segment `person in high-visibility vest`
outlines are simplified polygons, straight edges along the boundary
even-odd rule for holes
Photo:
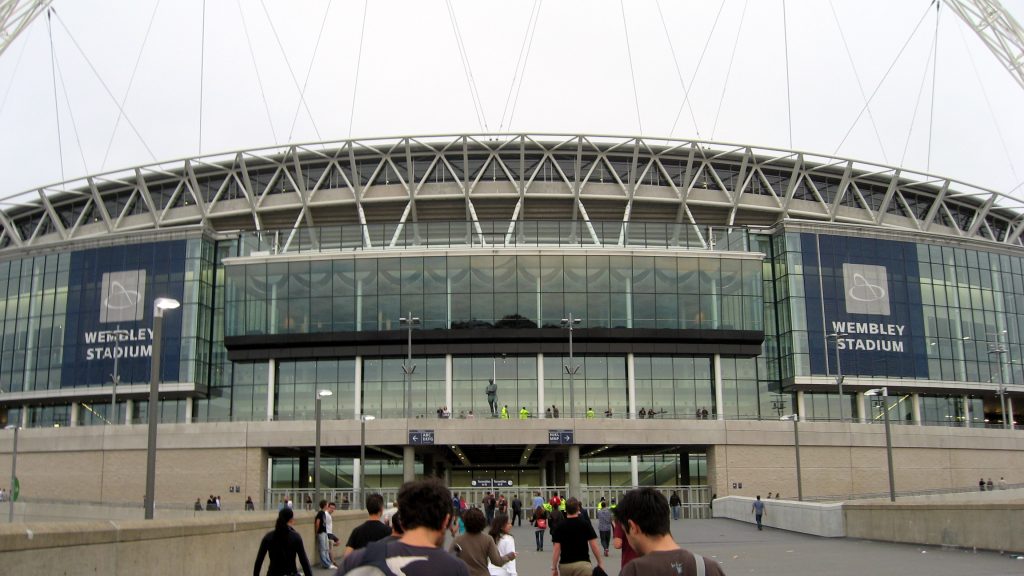
[[[592,407],[588,407],[587,411],[586,412],[586,418],[590,419],[595,417],[595,413]]]
[[[525,420],[529,418],[530,417],[530,413],[525,407],[522,407],[519,413],[519,417],[521,420]]]
[[[509,419],[509,413],[507,405],[504,405],[501,410],[500,414],[500,418],[503,419]]]

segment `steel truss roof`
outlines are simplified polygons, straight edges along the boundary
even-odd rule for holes
[[[340,223],[396,223],[398,235],[402,226],[441,219],[470,221],[478,231],[480,220],[572,219],[593,235],[592,220],[665,221],[693,227],[699,235],[710,226],[770,225],[785,220],[844,223],[898,229],[1020,246],[1024,223],[1024,206],[1019,199],[952,179],[895,167],[806,152],[716,142],[613,136],[537,134],[468,134],[349,140],[294,145],[187,158],[71,180],[0,198],[0,249],[8,250],[101,237],[115,233],[200,226],[213,231],[285,229],[298,230]]]

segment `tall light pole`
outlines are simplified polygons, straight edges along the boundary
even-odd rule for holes
[[[360,453],[359,480],[359,502],[365,507],[365,469],[366,465],[365,456],[365,449],[366,443],[365,439],[366,427],[366,422],[374,420],[376,416],[363,414],[360,418],[361,422]]]
[[[151,362],[150,390],[148,406],[148,429],[145,510],[145,519],[153,519],[155,514],[156,449],[157,439],[157,426],[159,419],[159,388],[161,357],[162,331],[163,315],[165,310],[172,310],[181,306],[179,301],[169,298],[158,298],[154,301],[153,322],[153,340]]]
[[[320,499],[320,477],[321,443],[321,423],[322,419],[321,400],[326,397],[333,396],[333,391],[324,389],[318,391],[315,397],[315,433],[316,437],[315,442],[314,467],[314,486],[315,496],[314,501],[318,503]]]
[[[8,495],[9,508],[8,517],[9,524],[14,522],[14,504],[20,490],[16,475],[16,467],[18,451],[18,435],[19,427],[15,425],[9,425],[4,428],[13,430],[12,465],[11,472],[10,491]]]
[[[840,417],[840,422],[845,422],[844,407],[843,385],[844,379],[842,373],[839,343],[841,339],[849,335],[841,332],[826,333],[826,344],[829,339],[835,339],[836,363],[836,383],[838,388]]]
[[[579,366],[575,365],[573,353],[573,336],[574,326],[579,325],[582,319],[573,317],[572,312],[569,312],[568,317],[561,319],[561,324],[563,328],[568,328],[569,334],[569,365],[564,366],[569,378],[570,406],[569,414],[570,418],[574,417],[575,402],[574,399],[574,375],[578,372]]]
[[[114,352],[114,363],[113,372],[111,375],[112,385],[111,408],[111,417],[108,419],[110,424],[117,424],[117,410],[116,406],[117,392],[117,387],[120,381],[119,370],[119,357],[120,344],[123,335],[127,335],[128,331],[120,329],[119,326],[114,332],[117,339]]]
[[[798,500],[802,502],[802,482],[801,463],[798,424],[799,422],[799,414],[793,413],[795,414],[785,415],[780,417],[780,420],[785,421],[792,421],[793,423],[796,466],[798,496]]]
[[[884,418],[886,441],[889,491],[890,501],[895,503],[895,493],[893,467],[893,461],[891,435],[888,400],[888,387],[883,387],[869,390],[865,392],[865,396],[882,396],[882,406]]]
[[[412,362],[412,331],[414,326],[420,324],[420,317],[413,317],[411,310],[406,317],[400,317],[400,324],[407,326],[408,332],[408,339],[407,344],[408,354],[406,363],[402,366],[406,381],[406,403],[404,415],[406,419],[410,418],[412,413],[412,376],[416,366]]]

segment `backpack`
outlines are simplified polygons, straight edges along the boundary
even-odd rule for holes
[[[696,564],[696,576],[705,576],[706,572],[705,562],[702,556],[697,554],[693,554]]]
[[[382,540],[373,542],[366,546],[365,551],[359,564],[345,574],[355,576],[398,576],[391,571],[386,562],[388,538]]]

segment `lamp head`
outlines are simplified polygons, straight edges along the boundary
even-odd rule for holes
[[[178,300],[171,298],[162,297],[154,299],[154,316],[158,317],[162,317],[165,310],[171,310],[179,308],[181,304]]]
[[[784,415],[780,417],[780,421],[799,421],[799,415],[797,414],[787,414],[789,415]]]
[[[318,398],[323,398],[328,397],[333,395],[333,391],[325,389],[318,391],[317,394]]]
[[[365,414],[361,416],[361,420],[365,422],[375,420],[375,416],[373,415],[367,415]]]
[[[864,392],[864,396],[888,396],[887,386],[880,388],[870,389]]]

